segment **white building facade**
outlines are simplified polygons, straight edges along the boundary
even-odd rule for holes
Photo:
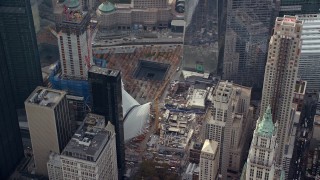
[[[49,180],[62,180],[63,178],[62,169],[62,165],[61,161],[60,156],[59,154],[52,152],[51,152],[49,156],[49,161],[47,163],[48,176]]]
[[[263,116],[269,104],[274,111],[272,113],[273,121],[278,123],[279,127],[277,136],[279,144],[277,163],[281,165],[284,152],[284,148],[286,143],[288,133],[288,124],[290,120],[291,106],[293,99],[293,94],[297,77],[299,60],[301,49],[301,40],[302,22],[293,16],[286,16],[282,17],[278,17],[275,22],[274,32],[269,44],[269,49],[265,72],[260,113],[261,118]]]
[[[206,118],[207,120],[205,128],[205,139],[213,140],[219,142],[220,154],[219,158],[220,172],[222,177],[227,177],[227,171],[229,159],[229,152],[230,148],[229,148],[231,132],[232,122],[232,94],[233,92],[232,83],[226,81],[224,82],[220,82],[216,89],[213,93],[213,106],[210,108]]]
[[[266,180],[273,180],[275,176],[276,164],[275,160],[277,144],[276,145],[277,131],[277,125],[273,123],[272,118],[271,108],[269,106],[263,116],[258,119],[256,124],[256,128],[254,132],[252,141],[249,153],[246,164],[244,167],[244,173],[242,179],[251,180],[261,179]]]
[[[217,179],[218,175],[219,163],[219,158],[220,152],[219,143],[216,141],[206,139],[204,143],[203,147],[201,151],[200,158],[200,162],[199,164],[200,168],[199,179],[202,180],[213,180]]]
[[[248,134],[249,127],[252,121],[252,110],[250,110],[250,106],[251,88],[234,84],[231,82],[225,81],[221,81],[213,92],[211,100],[213,105],[210,108],[206,115],[206,123],[204,133],[204,138],[219,142],[220,150],[220,168],[222,177],[233,176],[235,179],[241,172],[242,164],[245,160],[243,156],[245,144],[249,144],[251,142],[246,142]],[[237,173],[229,174],[226,172],[230,170]]]
[[[320,91],[320,60],[319,62],[320,56],[320,34],[319,30],[320,24],[320,14],[305,14],[303,15],[297,15],[298,19],[302,21],[303,23],[302,33],[301,37],[302,41],[301,54],[299,64],[299,68],[298,75],[302,80],[307,81],[307,91]]]
[[[77,131],[62,153],[61,157],[63,177],[64,180],[84,179],[93,180],[118,180],[117,158],[115,134],[114,126],[109,122],[107,126],[105,126],[105,120],[103,116],[92,114],[89,113],[86,117],[83,124]]]

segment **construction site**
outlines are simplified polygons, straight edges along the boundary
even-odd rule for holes
[[[130,94],[139,102],[142,103],[153,102],[159,90],[169,82],[175,75],[180,63],[180,56],[182,52],[182,47],[179,45],[168,45],[168,47],[156,46],[125,47],[111,48],[102,51],[94,50],[94,57],[98,59],[102,59],[106,60],[108,68],[117,69],[121,71],[125,89]]]

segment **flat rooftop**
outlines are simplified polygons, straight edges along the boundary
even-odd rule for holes
[[[307,83],[308,82],[299,80],[297,81],[296,82],[295,89],[294,93],[303,94],[305,94],[306,89],[306,85]]]
[[[199,89],[194,89],[190,99],[189,98],[188,105],[190,105],[192,107],[205,108],[205,103],[207,95],[207,90]]]
[[[222,81],[218,84],[217,89],[216,87],[214,94],[215,92],[215,98],[214,96],[215,101],[222,102],[228,102],[230,98],[231,94],[233,90],[233,84],[230,82],[226,81]]]
[[[283,25],[287,25],[294,26],[296,25],[296,23],[302,24],[302,21],[297,19],[299,18],[295,16],[285,15],[283,16],[285,17],[278,17],[277,16],[276,21],[281,21],[282,26]]]
[[[97,66],[92,66],[89,71],[89,72],[93,73],[100,74],[108,76],[115,76],[113,77],[119,76],[117,75],[121,72],[119,70],[115,70],[106,68],[102,68]]]
[[[25,103],[30,104],[34,104],[40,106],[51,108],[54,108],[61,100],[66,94],[66,92],[58,90],[42,87],[41,88],[40,86],[36,88],[27,99],[25,102]]]
[[[107,143],[109,142],[111,135],[110,131],[107,130],[105,124],[105,118],[102,116],[90,113],[85,117],[83,124],[78,128],[78,129],[63,151],[62,155],[93,162],[96,162]]]

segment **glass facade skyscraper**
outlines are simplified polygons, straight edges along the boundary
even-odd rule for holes
[[[270,35],[272,25],[277,14],[278,5],[275,0],[257,0],[253,1],[249,0],[228,0],[227,9],[227,15],[225,43],[223,69],[223,79],[232,80],[239,84],[256,88],[261,89],[263,84],[264,70],[267,54],[267,47]]]
[[[18,119],[15,108],[14,99],[14,95],[12,92],[11,83],[7,63],[5,57],[5,51],[4,46],[2,41],[0,41],[0,152],[1,156],[0,161],[0,179],[7,179],[11,173],[12,173],[23,156],[23,149],[20,131],[18,123]]]
[[[119,70],[114,70],[92,66],[89,71],[88,76],[89,81],[91,86],[92,104],[92,111],[96,114],[104,116],[106,121],[110,121],[115,127],[116,135],[117,165],[118,165],[118,175],[119,179],[123,179],[125,171],[125,154],[124,137],[123,122],[122,97],[122,90],[121,75]]]
[[[281,18],[284,15],[292,15],[303,14],[307,14],[320,13],[320,1],[318,0],[281,0],[280,15]]]
[[[0,37],[2,53],[2,60],[6,60],[8,67],[10,80],[12,84],[12,87],[16,108],[23,108],[25,100],[36,87],[42,84],[42,78],[40,62],[34,26],[32,13],[31,9],[30,0],[0,0]]]
[[[190,0],[186,1],[185,20],[186,23],[184,33],[183,63],[182,64],[184,70],[194,71],[201,72],[207,72],[217,74],[221,71],[221,67],[222,63],[220,63],[219,59],[219,52],[223,43],[221,43],[223,38],[223,31],[220,30],[224,28],[224,13],[223,9],[224,5],[224,1],[214,0]]]

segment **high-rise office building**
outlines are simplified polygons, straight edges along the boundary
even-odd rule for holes
[[[91,41],[91,33],[89,29],[90,17],[89,13],[82,11],[80,4],[78,0],[71,1],[66,1],[65,5],[67,8],[58,19],[56,23],[56,27],[58,39],[58,43],[60,56],[61,68],[62,76],[65,77],[75,79],[87,79],[87,72],[93,62],[92,58]]]
[[[30,2],[30,0],[0,0],[0,25],[1,57],[7,64],[15,102],[16,108],[23,108],[25,100],[32,91],[38,86],[42,84],[42,78],[39,55],[38,50]]]
[[[214,0],[194,0],[192,1],[186,1],[185,4],[185,26],[184,37],[183,60],[182,62],[183,70],[187,70],[201,72],[205,72],[220,73],[222,65],[219,60],[219,52],[221,49],[223,42],[224,33],[223,29],[225,26],[225,18],[224,14],[227,13],[224,11],[225,3],[224,1]]]
[[[125,171],[125,152],[124,139],[123,120],[122,97],[122,92],[121,90],[122,86],[121,79],[121,75],[119,70],[115,70],[97,67],[98,66],[92,66],[88,73],[88,77],[90,84],[91,88],[92,100],[92,111],[96,114],[103,115],[106,121],[109,121],[115,126],[116,138],[117,160],[119,176],[118,174],[119,179],[122,179]]]
[[[210,108],[211,111],[207,113],[207,118],[205,133],[205,139],[213,140],[218,142],[220,150],[219,161],[220,173],[223,179],[227,177],[227,171],[229,159],[229,155],[230,149],[229,147],[230,143],[231,130],[232,124],[232,98],[233,92],[232,83],[225,81],[227,82],[220,82],[214,93],[213,102],[213,107]]]
[[[292,105],[291,104],[293,100],[293,94],[295,87],[297,77],[299,60],[301,49],[301,41],[302,21],[298,20],[297,17],[291,16],[285,16],[283,17],[278,17],[275,22],[274,32],[269,43],[268,57],[265,69],[264,83],[261,103],[260,116],[262,118],[268,106],[270,105],[272,110],[272,117],[273,121],[278,123],[277,141],[279,143],[277,163],[281,165],[285,144],[287,138],[290,115]]]
[[[273,124],[271,110],[271,109],[269,105],[263,116],[258,119],[256,124],[256,128],[254,132],[249,153],[246,164],[244,167],[242,177],[243,180],[260,179],[270,180],[274,179],[276,170],[276,166],[275,162],[276,156],[276,150],[277,146],[276,142],[277,134],[277,124]]]
[[[105,122],[105,118],[106,117],[90,113],[89,113],[84,120],[83,124],[79,128],[63,151],[61,156],[60,156],[62,164],[63,180],[85,179],[100,180],[118,180],[117,162],[116,157],[117,154],[116,149],[116,145],[115,130],[113,125],[109,121],[106,127]]]
[[[199,179],[204,180],[214,180],[218,178],[219,160],[220,152],[219,143],[216,141],[206,139],[203,145],[200,156],[200,161],[199,166],[200,168]]]
[[[280,13],[280,15],[281,17],[285,15],[291,15],[293,16],[299,14],[305,14],[320,13],[320,1],[318,0],[281,0]]]
[[[306,14],[302,15],[297,15],[298,19],[302,21],[303,23],[302,33],[301,37],[302,41],[301,54],[299,64],[298,77],[307,82],[307,87],[306,85],[307,92],[318,91],[320,90],[320,62],[319,64],[320,54],[319,48],[320,46],[320,35],[319,31],[320,21],[320,14]]]
[[[72,129],[71,122],[69,114],[68,103],[66,97],[66,92],[57,90],[50,89],[42,87],[37,87],[31,94],[25,102],[25,105],[28,122],[35,164],[36,168],[35,170],[36,174],[47,176],[47,162],[48,162],[50,153],[52,152],[60,154],[69,141],[72,135]]]
[[[251,94],[251,88],[242,86],[226,81],[221,81],[218,85],[213,93],[212,105],[206,115],[206,121],[204,134],[204,138],[219,142],[220,150],[220,166],[222,178],[226,178],[228,176],[236,178],[240,175],[241,169],[245,160],[244,155],[246,150],[245,148],[249,134],[248,130],[250,127],[252,120],[252,111],[249,107]],[[227,173],[229,169],[229,173]]]
[[[271,26],[277,14],[277,7],[273,0],[255,0],[257,1],[245,0],[238,1],[234,0],[229,0],[227,6],[227,15],[225,43],[223,66],[223,73],[222,78],[226,80],[233,80],[235,83],[251,87],[255,89],[261,89],[263,84],[264,67],[265,65],[267,53],[267,47]]]
[[[9,70],[7,65],[5,51],[2,40],[0,43],[0,88],[1,86],[0,95],[0,152],[1,156],[0,161],[0,179],[7,179],[14,170],[23,156],[23,148],[22,143],[16,110],[14,102],[14,94],[12,90],[11,82],[9,74]]]

